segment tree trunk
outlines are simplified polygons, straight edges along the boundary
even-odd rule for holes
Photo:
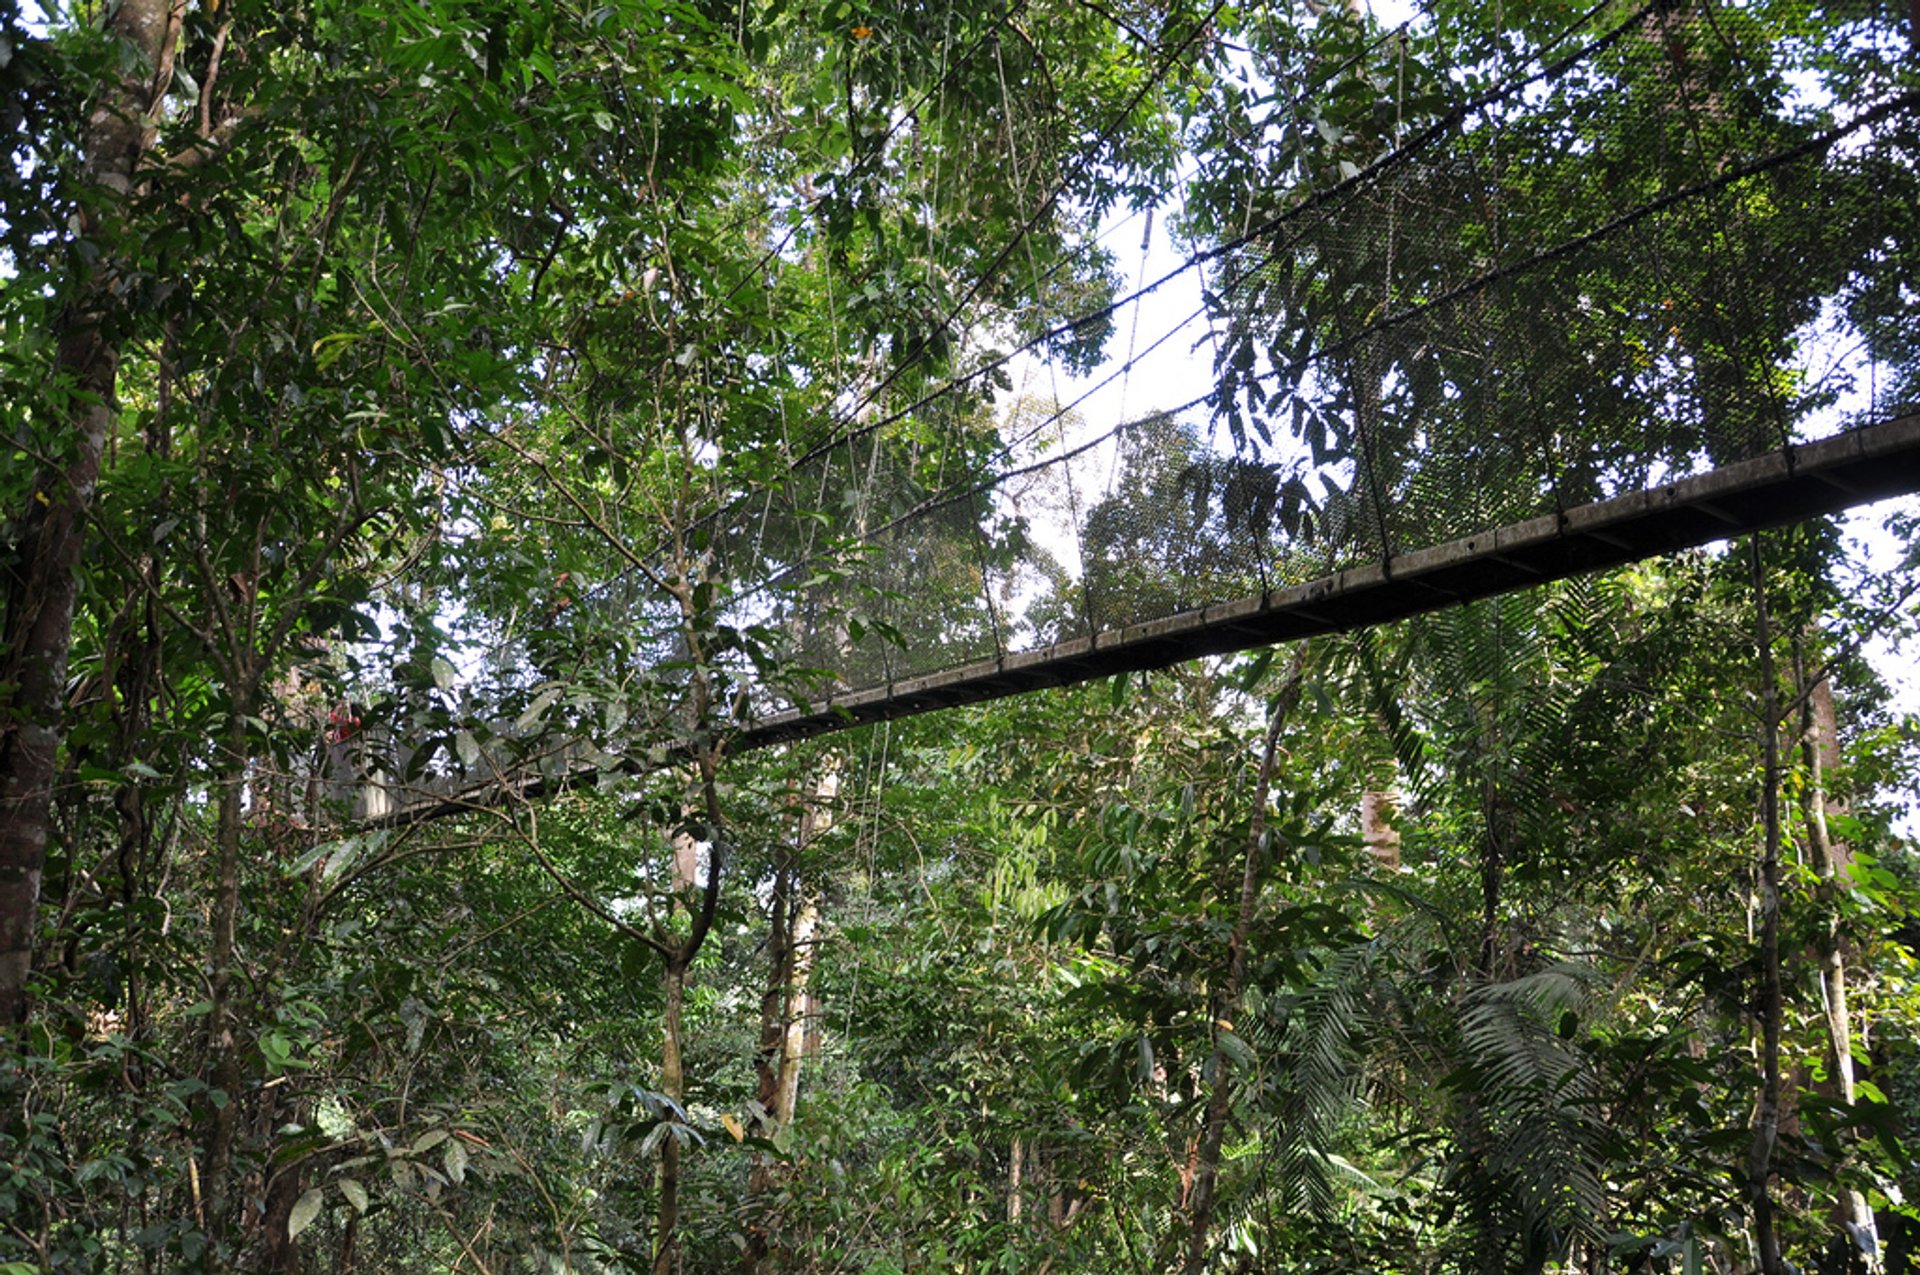
[[[689,872],[686,880],[680,880],[682,842],[691,845],[696,839],[680,833],[675,841],[676,883],[692,914],[690,931],[675,944],[660,936],[655,943],[664,958],[666,980],[662,1024],[662,1090],[683,1113],[687,1090],[683,1049],[683,1014],[687,976],[711,929],[727,862],[717,776],[719,752],[711,749],[700,754],[697,765],[697,785],[708,847],[707,878],[696,900],[690,896],[695,884]],[[682,1143],[671,1129],[661,1144],[660,1189],[655,1240],[654,1275],[673,1275],[680,1263],[677,1235]],[[704,680],[696,684],[700,720],[704,720],[706,694]]]
[[[107,437],[116,413],[114,398],[120,351],[118,278],[110,255],[83,277],[56,328],[54,380],[65,387],[58,404],[69,450],[59,471],[37,474],[26,509],[18,511],[22,532],[15,556],[0,566],[4,574],[4,648],[0,653],[0,691],[0,1024],[24,1022],[36,913],[49,832],[52,784],[64,727],[62,704],[77,593],[76,575]],[[80,213],[82,236],[112,240],[115,205],[133,190],[138,165],[151,140],[145,116],[162,88],[149,80],[164,63],[174,31],[169,0],[123,0],[110,16],[110,33],[133,54],[121,79],[105,87],[92,106],[85,133],[82,172],[89,200]]]
[[[699,853],[697,840],[686,831],[675,832],[672,840],[673,854],[671,878],[675,892],[690,893],[697,884],[699,875]]]
[[[1023,1219],[1023,1165],[1024,1147],[1022,1139],[1016,1134],[1010,1140],[1009,1162],[1007,1188],[1007,1220],[1010,1228],[1017,1236]]]
[[[773,1116],[777,1127],[784,1127],[795,1118],[803,1059],[807,1056],[813,1018],[810,979],[816,947],[819,912],[816,899],[802,895],[794,912],[789,943],[789,974],[785,997],[784,1032]]]
[[[1757,534],[1749,541],[1761,683],[1763,778],[1761,799],[1764,840],[1759,876],[1762,914],[1760,1011],[1762,1073],[1749,1150],[1745,1187],[1760,1275],[1780,1275],[1783,1271],[1770,1188],[1774,1151],[1779,1136],[1781,1101],[1780,1057],[1783,1011],[1779,945],[1781,828],[1779,806],[1780,762],[1779,699],[1760,538]]]
[[[290,1214],[305,1188],[305,1174],[300,1165],[288,1165],[273,1174],[268,1184],[262,1223],[264,1250],[261,1269],[266,1275],[297,1275],[301,1268],[299,1243],[289,1235]]]
[[[838,776],[830,761],[809,798],[801,803],[798,829],[791,846],[783,846],[776,855],[774,889],[769,921],[768,974],[762,997],[759,1048],[756,1057],[756,1098],[764,1114],[756,1131],[768,1137],[795,1118],[803,1058],[808,1055],[812,1019],[810,981],[818,919],[818,903],[807,896],[800,865],[806,847],[833,823],[831,808],[825,804],[837,794]],[[748,1235],[741,1268],[750,1275],[770,1269],[771,1254],[765,1217],[767,1200],[775,1183],[775,1165],[764,1155],[756,1154],[748,1182]]]
[[[655,1241],[654,1275],[673,1275],[677,1250],[676,1235],[679,1207],[681,1141],[670,1132],[660,1143],[659,1195]],[[676,958],[667,962],[662,1047],[662,1092],[683,1108],[685,1099],[685,1078],[682,1048],[682,1029],[686,968],[685,960]]]
[[[1401,835],[1394,823],[1398,808],[1398,795],[1390,786],[1364,792],[1361,796],[1360,819],[1362,841],[1369,854],[1384,870],[1397,871],[1401,866]]]
[[[762,993],[759,1047],[756,1056],[756,1099],[764,1114],[760,1133],[771,1133],[775,1122],[773,1114],[778,1102],[782,1050],[786,1039],[784,1013],[791,977],[791,935],[789,919],[796,878],[791,853],[782,849],[776,860],[767,939],[767,979]]]
[[[787,1040],[784,1017],[791,977],[792,946],[789,919],[796,879],[791,853],[783,850],[777,859],[768,938],[768,978],[762,994],[759,1047],[755,1058],[756,1100],[762,1113],[753,1130],[762,1137],[776,1132],[783,1068],[782,1052]],[[746,1212],[747,1241],[741,1266],[746,1275],[757,1275],[769,1268],[770,1246],[767,1220],[768,1200],[774,1185],[774,1164],[766,1155],[756,1152],[749,1175]]]
[[[1240,1011],[1248,954],[1248,939],[1261,890],[1273,769],[1281,732],[1299,693],[1308,647],[1304,642],[1297,649],[1286,680],[1273,702],[1259,769],[1235,919],[1229,940],[1227,976],[1214,1012],[1215,1040],[1234,1029],[1233,1023]],[[1233,1093],[1232,1063],[1223,1046],[1217,1043],[1211,1057],[1212,1084],[1197,1149],[1189,1207],[1189,1230],[1185,1273],[1199,1275],[1208,1265],[1210,1231],[1215,1202],[1219,1162]]]
[[[1501,980],[1506,963],[1502,950],[1507,946],[1501,922],[1506,854],[1511,840],[1511,811],[1493,771],[1494,763],[1488,762],[1488,771],[1482,786],[1483,833],[1480,857],[1481,899],[1481,928],[1477,972],[1483,982],[1492,983]]]
[[[1801,747],[1807,778],[1802,800],[1805,823],[1828,914],[1817,953],[1821,973],[1823,1018],[1827,1029],[1830,1069],[1835,1096],[1850,1107],[1857,1098],[1849,1014],[1845,951],[1837,903],[1842,878],[1851,864],[1852,855],[1844,844],[1833,841],[1828,826],[1827,776],[1839,759],[1837,720],[1830,682],[1824,677],[1804,690]],[[1874,1215],[1860,1191],[1842,1189],[1837,1204],[1838,1218],[1852,1243],[1878,1248]],[[1802,666],[1800,681],[1805,681],[1804,661],[1796,643],[1796,662]]]
[[[230,1226],[229,1208],[234,1143],[242,1105],[242,1037],[233,1001],[233,970],[240,891],[240,847],[243,825],[244,790],[248,768],[247,716],[253,711],[251,698],[237,687],[229,713],[217,808],[215,874],[208,967],[211,1008],[209,1016],[211,1084],[225,1099],[212,1107],[206,1145],[207,1217],[214,1234],[238,1241],[237,1228]]]
[[[335,1275],[351,1275],[356,1266],[356,1246],[359,1214],[355,1212],[349,1214],[343,1230],[339,1252],[334,1267]]]

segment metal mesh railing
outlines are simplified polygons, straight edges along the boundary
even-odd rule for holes
[[[1236,157],[1198,157],[1231,169],[1238,195],[1201,212],[1244,229],[1204,246],[1189,265],[1205,277],[1205,394],[1107,423],[1065,414],[983,428],[979,395],[936,395],[821,449],[783,481],[738,502],[714,523],[712,574],[736,588],[729,615],[773,635],[785,660],[818,671],[813,694],[875,687],[1232,601],[1704,471],[1910,410],[1917,373],[1899,333],[1920,316],[1910,283],[1889,287],[1903,210],[1919,200],[1920,96],[1897,48],[1905,15],[1887,7],[1662,3],[1602,6],[1554,37],[1473,60],[1421,60],[1438,36],[1417,27],[1375,48],[1376,110],[1336,122],[1278,94]],[[761,716],[790,706],[792,691],[766,692],[750,708]]]

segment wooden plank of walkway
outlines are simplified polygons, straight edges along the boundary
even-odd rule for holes
[[[1050,646],[843,695],[757,722],[740,734],[735,748],[753,748],[952,707],[1316,635],[1360,628],[1839,511],[1883,498],[1920,491],[1920,414],[1783,449],[1675,482],[1412,552],[1286,588]]]
[[[1920,415],[1911,415],[1716,469],[1701,475],[1412,552],[1286,588],[1009,656],[845,694],[759,721],[736,735],[732,750],[753,749],[957,706],[1321,634],[1361,628],[1825,514],[1920,489]],[[440,781],[429,788],[391,789],[381,813],[356,822],[360,828],[396,827],[470,812],[512,796],[535,801],[566,785],[593,781],[601,772],[590,764],[569,764],[570,748],[559,742],[535,775],[486,783]],[[633,774],[656,765],[635,761],[618,768]]]

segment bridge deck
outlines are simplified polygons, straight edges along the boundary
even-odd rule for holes
[[[1423,549],[1309,582],[1088,637],[836,697],[759,722],[742,733],[736,747],[754,748],[941,709],[1315,635],[1355,629],[1842,510],[1890,496],[1920,491],[1920,414],[1765,454],[1686,479]]]
[[[1700,475],[1394,557],[1388,562],[1350,569],[1309,582],[1042,648],[843,695],[760,721],[736,736],[735,750],[752,749],[952,707],[1316,635],[1359,628],[1838,511],[1887,497],[1920,491],[1920,414],[1765,454]],[[562,741],[525,763],[524,779],[482,783],[441,779],[418,785],[369,785],[381,790],[376,810],[361,802],[360,829],[403,826],[469,812],[512,795],[537,800],[564,786],[593,780],[600,772]],[[633,759],[619,768],[635,774],[653,764]]]

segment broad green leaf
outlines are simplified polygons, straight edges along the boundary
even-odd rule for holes
[[[560,691],[551,688],[542,692],[519,717],[515,723],[515,730],[522,732],[530,730],[540,723],[546,712],[558,700]]]
[[[283,869],[284,875],[295,877],[303,875],[316,864],[331,855],[344,849],[350,844],[352,839],[321,842],[296,858]]]
[[[323,1188],[315,1187],[309,1189],[297,1200],[289,1214],[288,1225],[288,1234],[289,1240],[297,1239],[302,1232],[309,1227],[321,1212],[324,1201]]]
[[[464,1142],[458,1137],[451,1137],[446,1141],[443,1160],[447,1178],[456,1185],[462,1184],[470,1161],[469,1153]]]

